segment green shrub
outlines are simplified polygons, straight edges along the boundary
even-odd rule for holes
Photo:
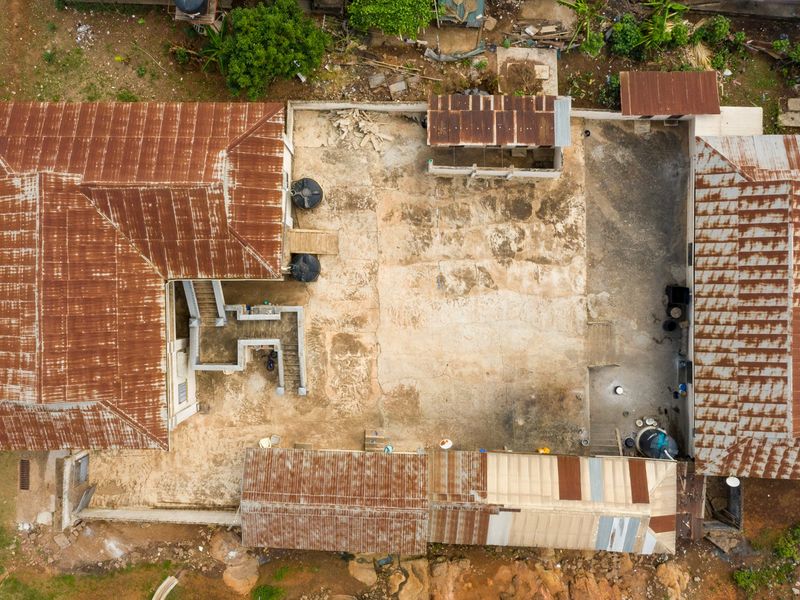
[[[671,46],[678,48],[685,46],[689,43],[690,37],[689,27],[685,22],[681,21],[682,22],[675,23],[670,32],[671,38]]]
[[[788,39],[781,39],[772,41],[772,48],[777,52],[781,53],[785,53],[790,50],[791,44]]]
[[[136,70],[136,73],[139,78],[143,77],[146,75],[147,71],[146,67],[142,66],[138,66]]]
[[[746,32],[742,31],[738,31],[733,34],[732,44],[736,51],[740,52],[744,50],[745,44],[747,40]]]
[[[598,31],[589,31],[580,46],[581,51],[594,58],[596,58],[601,52],[605,44],[605,41],[603,33]]]
[[[179,47],[174,50],[174,54],[176,62],[181,65],[187,65],[190,61],[190,56],[188,51],[185,48]]]
[[[348,10],[350,24],[357,30],[364,31],[371,29],[377,29],[388,35],[394,35],[416,39],[419,31],[430,24],[434,17],[434,13],[431,0],[353,0],[350,4]]]
[[[244,91],[251,101],[263,97],[270,83],[277,78],[289,78],[299,74],[308,75],[319,67],[329,39],[300,9],[296,0],[275,0],[267,6],[260,4],[251,8],[236,8],[231,11],[225,21],[223,34],[214,38],[213,58],[208,50],[205,54],[209,60],[217,63],[232,94],[237,95]]]
[[[610,38],[610,49],[613,54],[637,59],[641,58],[641,52],[643,40],[643,36],[639,24],[631,13],[625,13],[619,21],[612,26],[612,32]]]
[[[45,63],[51,64],[55,61],[56,57],[56,51],[54,50],[47,50],[43,53],[42,57]]]
[[[714,54],[711,59],[710,62],[711,67],[716,70],[721,70],[725,69],[730,55],[728,49],[723,47]]]
[[[721,15],[716,15],[702,26],[695,31],[692,37],[692,42],[702,41],[712,46],[717,46],[727,39],[730,32],[730,27],[731,23],[729,19]]]

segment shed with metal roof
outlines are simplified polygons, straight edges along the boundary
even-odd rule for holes
[[[720,103],[716,71],[684,71],[672,72],[650,71],[625,71],[620,73],[620,91],[622,114],[626,116],[651,117],[676,117],[694,115],[720,114]]]

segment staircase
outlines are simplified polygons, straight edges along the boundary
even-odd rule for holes
[[[199,308],[201,327],[216,327],[218,318],[217,307],[213,287],[211,280],[193,280],[193,285],[195,294]]]
[[[296,393],[301,386],[300,367],[298,346],[295,335],[294,339],[285,337],[282,341],[284,376],[284,388]]]
[[[590,429],[590,453],[593,455],[606,455],[619,456],[619,450],[615,428],[615,424],[601,423],[592,422]],[[619,436],[623,436],[622,431]],[[624,442],[624,438],[619,441]]]

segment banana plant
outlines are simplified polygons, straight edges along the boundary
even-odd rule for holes
[[[576,21],[575,30],[571,39],[567,47],[571,48],[578,35],[582,33],[584,37],[584,42],[580,48],[592,56],[597,56],[602,48],[603,44],[603,40],[602,33],[594,30],[600,23],[603,19],[601,11],[606,5],[606,0],[557,0],[559,4],[573,10],[576,16]]]
[[[671,41],[671,30],[675,23],[679,21],[683,13],[688,10],[688,6],[672,0],[652,0],[644,4],[652,9],[652,13],[642,24],[643,39],[642,44],[649,49],[656,49],[662,47]]]

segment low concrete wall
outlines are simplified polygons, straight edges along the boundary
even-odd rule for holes
[[[156,522],[182,524],[216,525],[225,526],[241,526],[241,515],[236,511],[177,509],[117,509],[87,508],[73,516],[85,520],[97,520],[139,522]]]

